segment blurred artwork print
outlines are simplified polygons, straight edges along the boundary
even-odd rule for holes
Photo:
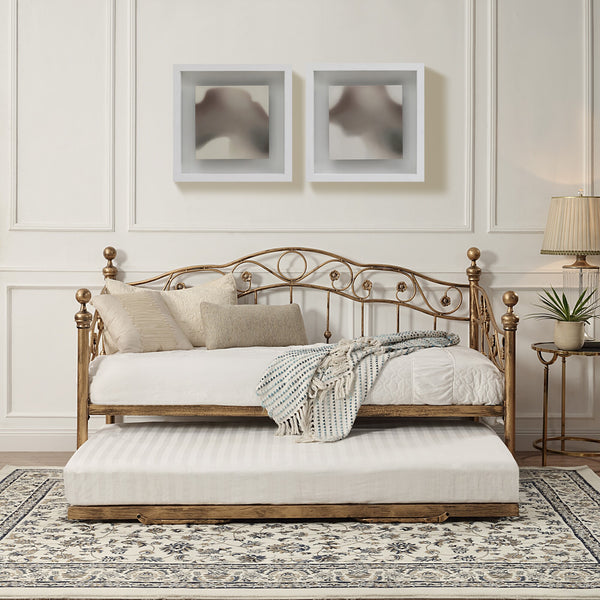
[[[334,160],[399,159],[403,157],[402,85],[330,85],[329,90],[329,159]]]
[[[262,159],[269,158],[269,85],[257,85],[255,86],[195,86],[195,159]]]

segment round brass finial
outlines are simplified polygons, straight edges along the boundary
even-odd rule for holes
[[[110,246],[105,248],[104,247],[103,254],[104,258],[109,261],[114,260],[116,257],[117,253],[115,248]]]
[[[476,247],[470,247],[467,252],[467,256],[470,260],[475,261],[476,261],[480,258],[481,254],[480,250]]]
[[[82,304],[86,304],[90,302],[92,295],[90,291],[87,289],[83,288],[76,291],[75,297],[78,303]]]
[[[518,302],[518,296],[514,291],[510,290],[504,293],[502,298],[505,305],[511,308],[515,306]]]
[[[118,271],[117,267],[113,265],[112,261],[116,258],[117,253],[114,247],[109,246],[103,250],[103,254],[107,262],[106,266],[103,268],[102,272],[105,279],[116,279]]]
[[[78,303],[80,303],[80,310],[73,316],[78,329],[89,329],[92,319],[92,314],[86,310],[86,305],[91,299],[91,293],[88,289],[82,288],[76,291],[75,297]]]
[[[470,247],[467,252],[467,257],[471,260],[471,264],[466,270],[467,276],[470,282],[478,284],[480,278],[481,272],[481,268],[477,265],[476,261],[479,259],[481,254],[479,249],[476,247]]]
[[[518,295],[514,291],[510,290],[503,294],[502,300],[507,307],[507,311],[501,318],[502,324],[505,331],[515,331],[519,320],[518,316],[514,314],[513,307],[518,303]]]

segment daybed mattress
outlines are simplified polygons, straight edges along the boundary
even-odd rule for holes
[[[244,406],[260,405],[254,391],[270,362],[288,348],[251,347],[213,350],[198,347],[191,350],[143,353],[122,353],[98,356],[90,365],[90,399],[93,404],[200,405],[204,404]],[[384,365],[366,400],[366,404],[494,405],[503,403],[503,375],[486,357],[472,349],[456,346],[445,348],[428,348],[406,355],[393,358]]]
[[[449,421],[428,420],[371,427],[355,427],[347,438],[333,443],[298,443],[295,438],[275,436],[273,423],[131,423],[105,426],[80,447],[63,470],[67,501],[73,505],[182,504],[387,503],[442,502],[518,502],[518,467],[502,441],[485,425],[469,421]]]

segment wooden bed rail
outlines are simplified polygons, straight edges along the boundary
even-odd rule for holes
[[[195,273],[210,272],[221,274],[234,273],[245,288],[238,290],[238,298],[249,297],[257,304],[259,295],[278,289],[289,289],[289,301],[294,302],[294,289],[318,290],[326,294],[326,307],[324,337],[327,342],[332,338],[330,315],[332,294],[360,304],[360,334],[365,335],[365,308],[388,304],[396,308],[396,330],[400,330],[400,308],[407,308],[432,317],[434,330],[440,320],[463,321],[469,324],[469,346],[485,355],[504,373],[505,381],[504,405],[498,414],[498,407],[470,407],[469,416],[504,416],[505,444],[514,455],[515,443],[515,404],[516,334],[518,318],[513,312],[519,296],[513,291],[505,292],[502,299],[506,307],[499,326],[486,291],[479,284],[482,269],[476,264],[481,254],[478,248],[469,248],[467,254],[471,265],[466,269],[468,284],[440,280],[396,265],[359,263],[326,251],[299,247],[286,247],[257,252],[228,263],[217,265],[199,265],[175,269],[141,281],[133,282],[132,285],[161,284],[164,290],[186,288],[185,277]],[[117,406],[89,406],[89,363],[103,351],[103,324],[97,313],[93,315],[86,309],[92,295],[86,288],[76,291],[76,300],[81,306],[75,317],[78,334],[77,369],[77,447],[84,443],[88,436],[88,421],[90,414],[105,414],[109,423],[118,414],[157,415],[157,407],[137,406],[134,411],[125,413]],[[233,414],[224,406],[222,414],[212,406],[208,414],[202,407],[182,406],[169,408],[169,415]],[[113,262],[118,254],[112,246],[102,252],[107,262],[102,271],[104,278],[117,279],[118,269]],[[377,416],[409,416],[414,411],[389,406],[377,408]],[[376,282],[379,275],[394,278],[391,294]],[[423,406],[417,411],[420,416],[439,416],[438,407]],[[291,272],[284,267],[287,260],[295,264]],[[373,411],[363,410],[361,416],[368,416]],[[463,294],[468,294],[468,302],[463,301]]]

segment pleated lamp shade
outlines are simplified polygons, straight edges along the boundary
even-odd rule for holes
[[[599,267],[587,262],[586,255],[600,255],[600,196],[553,197],[550,206],[541,253],[559,255],[576,255],[576,260],[571,264],[562,267],[563,283],[563,292],[572,308],[583,292],[594,292],[593,300],[598,297]],[[586,337],[593,340],[593,325],[589,323],[586,327]]]
[[[569,196],[565,197],[552,197],[541,252],[543,254],[568,255],[575,255],[582,256],[596,254],[600,254],[600,196]]]

